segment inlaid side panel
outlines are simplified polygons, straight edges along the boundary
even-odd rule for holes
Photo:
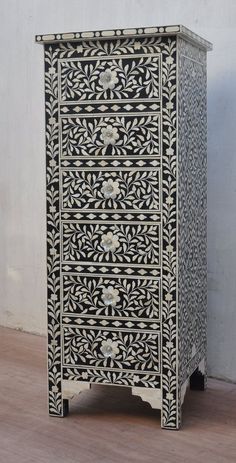
[[[180,385],[186,380],[198,366],[201,360],[206,354],[206,320],[207,298],[207,251],[206,247],[207,233],[207,132],[206,109],[206,52],[194,47],[183,40],[179,38],[179,93],[178,116],[179,138],[178,142],[179,162],[178,169],[179,175],[178,192],[179,221],[178,225],[179,245],[178,293],[180,318],[179,323],[179,331]]]

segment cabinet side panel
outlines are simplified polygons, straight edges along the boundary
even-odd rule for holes
[[[61,369],[61,343],[60,314],[60,231],[59,208],[59,144],[58,121],[58,83],[57,60],[58,50],[56,45],[49,45],[45,47],[45,101],[46,123],[46,178],[47,200],[47,276],[48,298],[48,365],[49,399],[49,414],[62,416]]]
[[[179,385],[183,384],[198,366],[200,362],[206,355],[206,321],[207,299],[207,174],[207,131],[206,108],[206,52],[195,47],[182,39],[178,39],[178,297],[179,319]]]

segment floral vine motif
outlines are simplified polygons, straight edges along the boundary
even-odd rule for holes
[[[67,223],[63,223],[63,257],[65,261],[89,261],[89,260],[101,262],[126,262],[152,264],[159,265],[159,224],[149,225],[142,224],[138,225],[114,224],[115,225],[84,224],[75,222]],[[111,253],[104,253],[104,249],[101,243],[101,237],[109,232],[116,235],[120,245]]]
[[[104,155],[108,154],[121,155],[159,155],[159,115],[151,115],[149,116],[143,116],[131,117],[125,116],[86,118],[80,117],[62,118],[62,153],[63,157],[77,156]]]
[[[101,244],[104,249],[105,252],[109,252],[109,251],[113,252],[118,248],[120,244],[118,239],[112,232],[108,232],[108,233],[102,236]]]
[[[60,92],[62,101],[77,100],[75,101],[110,99],[114,98],[119,99],[159,98],[160,94],[159,86],[160,80],[159,74],[160,72],[160,57],[156,54],[151,54],[153,56],[114,59],[102,59],[88,61],[71,59],[61,62],[61,85]]]
[[[64,365],[88,365],[92,367],[116,368],[130,370],[128,369],[144,372],[159,372],[159,334],[154,332],[153,333],[133,332],[110,331],[94,329],[81,329],[68,326],[64,328]],[[111,349],[115,348],[115,355],[104,356],[105,347],[109,338],[110,345]]]
[[[46,155],[47,165],[46,169],[47,189],[47,250],[48,248],[47,263],[48,297],[48,372],[49,394],[49,413],[55,415],[62,415],[61,375],[59,365],[61,361],[61,342],[60,319],[60,245],[59,222],[59,174],[58,165],[59,151],[58,114],[57,87],[58,72],[57,74],[57,51],[54,51],[53,47],[51,46],[45,48],[45,61],[46,69],[45,73],[46,115]]]
[[[177,384],[178,379],[177,370],[177,333],[176,278],[176,181],[176,76],[176,40],[168,38],[167,42],[164,46],[163,53],[162,84],[163,107],[162,111],[163,117],[163,158],[162,162],[163,182],[162,192],[163,198],[163,220],[162,224],[163,228],[163,240],[162,263],[163,269],[162,286],[163,290],[162,315],[162,423],[163,427],[172,428],[178,427],[180,401],[177,393],[178,389]]]
[[[118,344],[116,341],[112,341],[112,339],[106,339],[108,340],[103,340],[101,344],[101,351],[106,358],[110,357],[110,358],[114,359],[115,357],[119,352]]]
[[[110,305],[114,307],[120,300],[120,299],[119,295],[118,297],[119,291],[111,286],[107,287],[109,288],[103,288],[103,290],[102,299],[105,305],[108,306]]]
[[[101,138],[103,141],[105,146],[106,145],[115,145],[116,141],[118,140],[119,136],[118,132],[117,127],[112,127],[112,125],[107,125],[107,126],[101,129]]]
[[[176,186],[176,72],[175,39],[149,38],[140,41],[143,54],[162,52],[163,70],[162,78],[163,88],[163,199],[163,286],[162,341],[163,345],[162,360],[163,426],[175,428],[178,421],[176,334]],[[61,414],[61,355],[60,310],[60,260],[59,209],[58,186],[59,182],[58,167],[59,138],[58,131],[58,105],[57,86],[58,79],[57,70],[58,58],[77,56],[76,44],[65,43],[57,47],[45,45],[46,79],[47,147],[48,241],[49,245],[48,262],[49,301],[48,308],[49,332],[49,390],[50,410],[51,414]],[[159,120],[155,121],[152,116],[138,118],[116,118],[114,122],[107,118],[96,118],[95,123],[93,118],[62,118],[61,133],[62,156],[99,155],[111,154],[120,155],[159,155]],[[133,377],[127,376],[123,369],[131,367],[142,372],[147,369],[142,358],[138,363],[132,352],[149,352],[144,362],[149,365],[148,370],[153,372],[153,365],[158,365],[159,355],[152,357],[148,348],[147,333],[132,333],[127,341],[124,341],[126,333],[120,334],[121,338],[117,340],[115,332],[111,339],[118,344],[119,352],[115,359],[102,359],[101,346],[102,341],[110,337],[110,332],[100,334],[96,331],[90,332],[66,328],[65,337],[66,344],[64,354],[67,364],[74,366],[80,362],[94,365],[94,370],[88,369],[81,372],[76,368],[64,368],[64,374],[67,379],[75,377],[98,382],[124,384],[132,384]],[[140,53],[133,39],[126,40],[82,42],[84,56],[97,56],[120,55],[126,53]],[[101,131],[109,124],[116,128],[119,138],[114,145],[105,146],[100,137]],[[159,380],[157,374],[147,374],[140,379],[146,387],[157,387]],[[76,260],[76,248],[77,244],[76,237],[69,245],[75,254],[72,260]],[[110,370],[114,364],[122,372],[99,370],[100,364]],[[104,98],[104,92],[111,92],[117,89],[118,82],[113,89],[104,90],[101,86],[101,98]],[[116,311],[115,307],[103,305],[102,310]],[[65,98],[78,98],[76,92],[72,89],[73,93]],[[89,251],[94,259],[94,251],[90,245]],[[89,230],[89,242],[94,230]],[[130,306],[135,313],[135,306],[133,302]],[[79,337],[77,344],[76,336],[83,336],[83,341]],[[157,347],[157,334],[154,343]],[[79,302],[74,300],[75,308]],[[155,234],[159,240],[157,228]],[[101,235],[96,239],[100,243]],[[93,340],[96,346],[92,350]],[[143,291],[139,286],[136,291]],[[129,98],[132,93],[126,92]],[[78,345],[82,353],[78,353]],[[103,234],[110,230],[104,229]],[[128,360],[131,353],[132,361]],[[104,255],[102,248],[99,252]],[[101,287],[99,295],[101,300]],[[135,293],[135,287],[131,292]]]
[[[103,72],[100,73],[100,76],[99,83],[104,90],[109,90],[107,89],[113,90],[116,84],[118,83],[117,72],[112,70],[108,68]]]
[[[72,367],[74,368],[64,367],[63,370],[65,379],[72,380],[82,381],[84,380],[96,383],[114,384],[126,386],[132,386],[149,387],[153,388],[156,387],[160,387],[159,377],[155,374],[143,374],[139,373],[138,375],[128,371],[114,371],[94,369],[89,368],[89,369],[80,368]]]
[[[63,192],[63,208],[68,209],[84,208],[87,209],[91,208],[96,209],[133,209],[138,210],[142,209],[159,210],[160,206],[160,188],[159,171],[155,169],[148,171],[135,170],[115,171],[104,171],[90,172],[79,170],[66,170],[62,172],[63,180],[62,186]]]
[[[117,37],[115,41],[92,40],[94,41],[82,41],[79,49],[79,53],[83,51],[83,56],[87,57],[94,56],[103,57],[101,56],[108,57],[110,60],[110,55],[117,55],[118,58],[120,56],[118,55],[133,54],[135,58],[135,52],[140,53],[140,48],[144,54],[152,54],[160,53],[162,49],[164,41],[162,37],[149,37],[141,39],[137,42],[137,38],[118,39]],[[76,55],[77,58],[78,47],[76,43],[65,42],[59,43],[59,54],[60,58],[68,58]]]
[[[91,277],[87,277],[80,275],[64,275],[63,280],[63,290],[64,312],[68,314],[71,313],[78,313],[82,316],[87,314],[101,316],[131,317],[135,319],[140,318],[151,320],[159,320],[159,311],[160,295],[159,280],[149,279],[118,278],[112,279]],[[104,289],[111,285],[119,291],[120,300],[115,305],[105,306],[101,296]]]

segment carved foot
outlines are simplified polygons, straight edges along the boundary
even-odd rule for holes
[[[148,402],[151,406],[152,408],[156,409],[160,409],[161,407],[161,394],[160,389],[154,389],[142,387],[132,387],[132,395],[136,395],[140,397],[143,401]]]
[[[91,386],[91,384],[87,382],[74,381],[68,380],[63,380],[62,383],[63,399],[71,399],[75,396],[79,394],[85,390],[89,390]]]
[[[162,408],[161,425],[162,429],[170,430],[174,431],[179,430],[181,426],[181,422],[182,408],[180,404],[180,400],[176,401],[174,397],[170,397],[171,393],[166,397],[165,395],[162,402]]]
[[[71,399],[76,395],[80,393],[85,390],[90,388],[90,384],[85,382],[67,381],[63,381],[62,384],[63,395],[62,404],[62,410],[61,414],[50,414],[50,416],[61,417],[66,417],[69,413],[69,399]]]

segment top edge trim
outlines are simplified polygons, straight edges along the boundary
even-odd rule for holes
[[[87,39],[93,40],[106,38],[109,39],[116,37],[122,38],[127,37],[150,36],[173,35],[180,35],[181,37],[191,41],[195,43],[202,48],[208,51],[212,50],[212,44],[182,25],[168,25],[166,26],[150,27],[118,29],[110,30],[90,31],[74,32],[50,34],[36,34],[35,39],[36,43],[42,44],[51,43],[55,43],[69,41],[77,41]]]

